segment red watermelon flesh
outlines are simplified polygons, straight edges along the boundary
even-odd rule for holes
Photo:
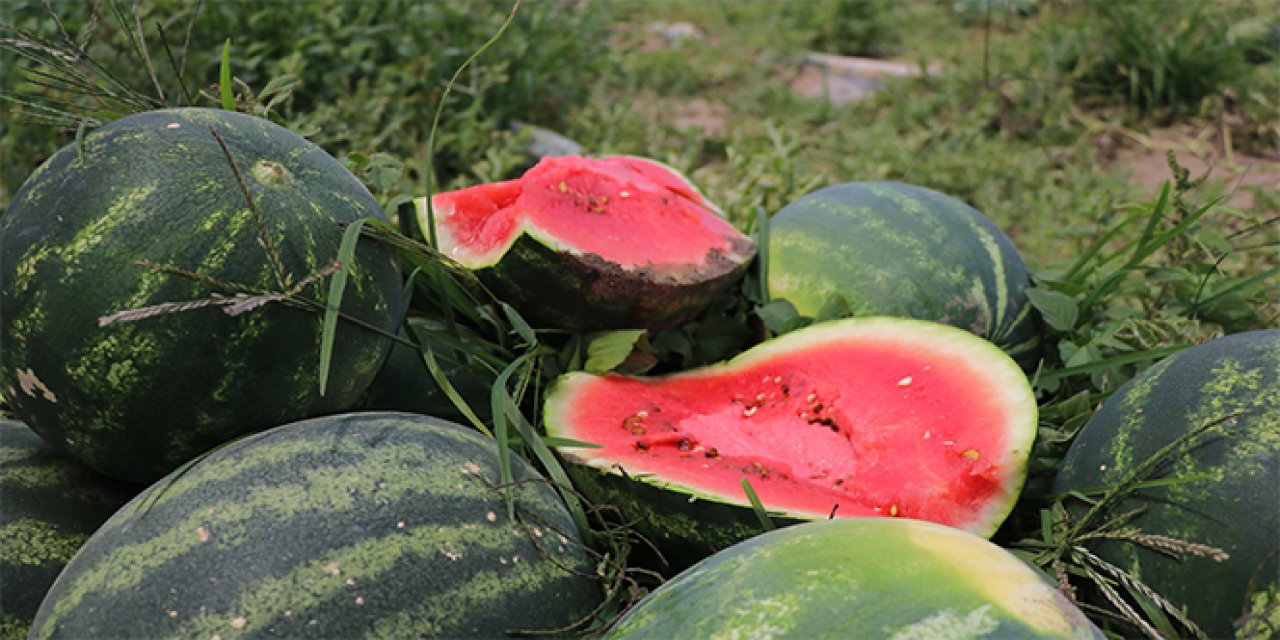
[[[742,479],[747,478],[766,509],[806,519],[858,516],[895,516],[934,521],[990,536],[1010,510],[1025,479],[1026,462],[1037,424],[1036,401],[1019,367],[990,343],[949,327],[915,320],[863,318],[821,324],[772,340],[723,364],[661,378],[644,378],[576,373],[562,378],[547,401],[546,418],[549,434],[595,444],[601,448],[561,447],[568,459],[604,469],[620,467],[626,476],[713,500],[747,505]]]
[[[705,199],[697,189],[670,168],[655,161],[629,156],[616,156],[594,159],[575,156],[546,157],[517,180],[486,184],[438,194],[432,200],[440,248],[471,269],[495,264],[521,233],[528,233],[553,248],[583,255],[593,254],[628,269],[649,268],[686,272],[693,265],[704,265],[712,254],[738,255],[751,241],[719,215],[719,209]]]

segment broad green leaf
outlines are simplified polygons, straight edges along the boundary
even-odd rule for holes
[[[1031,303],[1040,313],[1042,320],[1053,329],[1063,332],[1067,332],[1073,329],[1079,317],[1079,308],[1075,300],[1069,296],[1060,292],[1041,288],[1032,288],[1027,291],[1028,298]]]
[[[779,298],[770,301],[756,309],[755,312],[769,330],[775,333],[780,333],[782,328],[786,323],[799,315],[797,310],[789,300]]]
[[[587,345],[587,359],[584,368],[587,372],[599,375],[611,370],[621,364],[632,351],[637,341],[648,332],[643,329],[613,331],[593,334]]]

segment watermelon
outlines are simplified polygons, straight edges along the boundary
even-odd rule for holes
[[[579,331],[632,328],[668,328],[692,317],[741,277],[755,252],[755,244],[720,216],[720,212],[687,179],[669,167],[648,159],[624,156],[591,159],[578,156],[545,157],[519,179],[479,185],[435,195],[431,201],[439,250],[474,271],[495,295],[510,304],[536,327]],[[421,228],[430,229],[425,197],[417,201]]]
[[[426,416],[388,412],[364,412],[308,419],[249,436],[215,451],[183,473],[171,474],[115,514],[84,546],[53,585],[34,621],[32,638],[132,637],[136,638],[287,637],[337,638],[501,637],[509,630],[558,630],[587,617],[602,597],[591,560],[557,491],[520,457],[511,457],[515,519],[510,516],[500,483],[498,444],[473,430]]]
[[[426,365],[422,351],[406,344],[395,343],[358,409],[368,411],[395,411],[420,413],[460,422],[466,421],[465,417],[437,382]],[[480,363],[469,360],[448,341],[450,334],[446,324],[432,319],[416,316],[408,319],[400,335],[409,340],[408,332],[413,331],[420,343],[430,349],[442,373],[471,409],[481,420],[487,420],[490,414],[489,394],[495,375],[486,371]],[[459,328],[460,339],[465,341],[472,337],[472,332]]]
[[[806,639],[882,638],[900,640],[919,638],[1104,638],[1099,630],[1041,574],[998,546],[966,532],[934,523],[907,519],[857,518],[807,523],[766,533],[715,554],[659,587],[626,613],[604,637],[613,639],[652,638],[789,638]]]
[[[1120,388],[1082,428],[1065,457],[1054,487],[1058,492],[1083,491],[1114,484],[1176,439],[1209,422],[1227,420],[1165,461],[1151,479],[1186,480],[1135,490],[1114,504],[1104,518],[1141,510],[1126,526],[1145,533],[1216,547],[1230,556],[1224,561],[1191,553],[1181,560],[1132,542],[1091,540],[1090,547],[1101,557],[1124,568],[1177,606],[1184,606],[1191,619],[1211,637],[1233,636],[1236,620],[1244,622],[1269,612],[1273,625],[1280,620],[1280,493],[1280,328],[1231,335],[1185,350],[1147,369]]]
[[[1032,286],[1028,269],[1011,240],[987,217],[958,199],[926,188],[893,182],[852,182],[820,189],[785,206],[772,217],[769,231],[767,284],[770,297],[789,300],[800,315],[814,317],[826,314],[903,316],[939,322],[966,329],[997,344],[1013,356],[1025,370],[1035,370],[1042,353],[1038,313],[1029,302],[1028,291]]]
[[[95,530],[142,488],[108,478],[55,451],[26,426],[14,420],[0,419],[0,638],[25,638],[41,600],[65,565]]]
[[[150,482],[199,453],[234,436],[310,416],[345,410],[362,397],[390,344],[377,330],[394,333],[402,312],[398,255],[388,248],[361,240],[349,272],[341,310],[365,325],[340,321],[326,393],[321,396],[318,372],[323,310],[257,298],[239,287],[278,295],[299,286],[298,295],[323,305],[330,279],[306,280],[330,267],[344,232],[339,223],[384,216],[376,201],[356,178],[320,148],[268,120],[228,111],[184,108],[134,114],[100,127],[55,154],[26,181],[0,221],[0,390],[18,417],[53,445],[102,472],[130,481]],[[256,205],[279,262],[278,268],[214,129],[224,143]],[[146,308],[161,313],[141,320],[111,322],[117,313]],[[140,261],[197,274],[193,278],[164,272]],[[184,310],[154,305],[189,302],[205,306]],[[241,313],[227,303],[243,292]]]
[[[927,519],[990,537],[1012,508],[1026,476],[1026,464],[1037,426],[1037,404],[1024,374],[1010,358],[988,342],[951,326],[909,319],[877,317],[848,319],[816,324],[764,342],[726,362],[661,377],[646,378],[573,372],[559,378],[547,395],[543,418],[549,435],[595,445],[591,447],[569,443],[558,447],[583,491],[596,502],[614,505],[678,565],[758,533],[760,527],[741,482],[748,480],[764,507],[790,522],[862,515]]]

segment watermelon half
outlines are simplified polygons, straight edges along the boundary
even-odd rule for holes
[[[681,546],[700,552],[722,548],[760,531],[742,483],[746,478],[765,507],[785,518],[805,520],[858,516],[893,516],[935,521],[984,536],[991,536],[1011,509],[1025,479],[1027,458],[1036,432],[1038,407],[1024,374],[1009,357],[987,341],[946,325],[909,319],[861,318],[819,323],[761,344],[727,362],[654,379],[574,372],[563,376],[549,392],[544,411],[548,434],[598,446],[559,446],[564,458],[597,472],[574,467],[582,487],[595,501],[615,505],[638,522],[641,532],[682,556]]]
[[[1101,632],[1042,575],[1012,554],[987,540],[955,529],[923,521],[861,518],[807,523],[767,533],[720,552],[662,585],[631,609],[604,637],[611,639],[670,638],[920,639],[1104,638]]]
[[[431,199],[439,250],[475,272],[498,297],[509,303],[536,327],[575,330],[669,327],[691,317],[739,279],[756,250],[753,242],[721,217],[721,213],[683,175],[660,163],[639,157],[617,156],[595,159],[576,156],[546,157],[517,180],[479,185],[436,195]],[[417,201],[421,228],[430,228],[425,197]]]

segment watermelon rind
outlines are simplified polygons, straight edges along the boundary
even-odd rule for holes
[[[1124,528],[1220,549],[1229,556],[1224,560],[1188,551],[1181,560],[1136,543],[1093,540],[1087,545],[1102,558],[1123,568],[1186,613],[1210,637],[1232,637],[1238,625],[1269,617],[1275,621],[1280,605],[1280,511],[1280,328],[1230,335],[1184,350],[1144,371],[1117,390],[1079,432],[1065,457],[1054,486],[1056,492],[1087,491],[1114,485],[1162,449],[1196,428],[1214,422],[1221,423],[1164,461],[1149,479],[1154,484],[1138,488],[1117,501],[1093,525],[1119,515],[1131,516]],[[1097,605],[1108,606],[1100,595]]]
[[[1004,427],[1005,449],[995,466],[1003,471],[998,493],[992,496],[964,522],[952,524],[984,538],[992,535],[1011,511],[1025,482],[1028,457],[1036,434],[1038,414],[1035,398],[1023,371],[1005,353],[987,341],[947,325],[903,318],[865,317],[824,322],[769,340],[725,362],[664,376],[662,380],[675,381],[732,372],[769,361],[776,356],[846,340],[889,341],[956,357],[983,372],[982,387],[994,403],[1005,408],[1009,419]],[[737,489],[731,494],[712,493],[684,483],[663,479],[660,466],[649,468],[638,462],[620,463],[599,447],[560,445],[556,449],[569,462],[568,469],[578,487],[596,503],[613,505],[678,568],[763,530],[746,492]],[[576,423],[575,408],[590,392],[589,385],[601,377],[574,371],[559,378],[547,394],[544,406],[544,421],[549,435],[591,444],[592,436],[587,427]],[[830,518],[831,511],[799,511],[766,501],[764,505],[779,525]],[[742,475],[757,484],[763,479]]]
[[[1041,574],[1009,552],[981,538],[953,528],[916,519],[854,518],[806,523],[765,533],[715,554],[663,584],[633,607],[604,636],[611,639],[672,638],[889,638],[897,640],[912,638],[1103,638],[1101,632]]]
[[[341,310],[361,323],[339,320],[325,394],[319,382],[323,307],[308,308],[256,295],[264,291],[282,295],[303,284],[297,295],[325,304],[331,279],[323,276],[337,256],[344,224],[367,218],[386,220],[380,206],[360,181],[320,147],[263,118],[218,109],[180,108],[134,114],[101,126],[56,153],[24,183],[0,221],[0,390],[17,416],[54,446],[110,476],[149,483],[193,456],[236,435],[352,407],[372,380],[390,344],[403,312],[398,254],[391,247],[359,240],[347,277]],[[157,312],[127,321],[115,314],[142,308]],[[242,314],[228,314],[235,295],[246,295]],[[248,188],[265,228],[261,229],[243,190]],[[155,308],[166,303],[196,303],[198,308]],[[266,246],[265,232],[279,264]],[[189,278],[166,269],[196,274]]]
[[[100,474],[56,451],[21,422],[0,418],[0,639],[25,638],[42,599],[61,571],[92,533],[120,507],[134,497],[143,487],[114,480]]]
[[[498,443],[471,429],[426,416],[391,412],[365,412],[310,419],[254,434],[217,450],[187,470],[171,474],[116,513],[81,549],[49,592],[34,623],[32,638],[138,637],[157,638],[311,637],[316,638],[385,637],[497,638],[517,629],[529,632],[565,629],[587,618],[602,597],[592,561],[557,490],[520,457],[511,455],[513,519],[501,483]]]
[[[1039,315],[1027,296],[1032,284],[1029,270],[1010,238],[989,218],[957,198],[924,187],[896,182],[850,182],[823,188],[789,203],[770,218],[767,285],[770,297],[788,300],[802,316],[818,317],[835,298],[847,303],[850,316],[899,316],[934,321],[966,329],[999,345],[1027,371],[1036,369],[1043,352]]]

